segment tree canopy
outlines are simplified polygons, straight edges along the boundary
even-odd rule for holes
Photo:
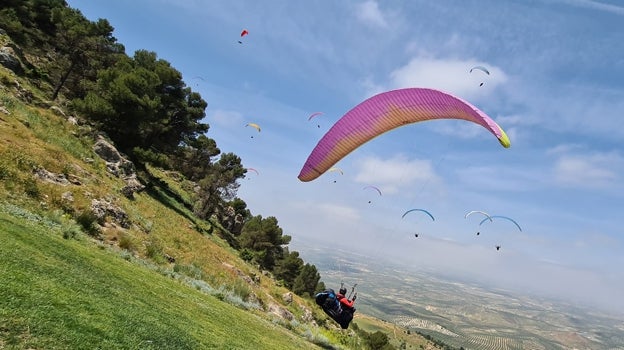
[[[75,105],[79,110],[97,123],[122,150],[130,152],[135,148],[156,150],[161,153],[173,153],[184,140],[189,141],[208,131],[208,125],[200,122],[205,116],[206,103],[199,94],[186,87],[181,74],[166,61],[158,58],[154,52],[138,50],[133,58],[127,57],[121,59],[112,66],[99,72],[96,86],[88,92],[84,99],[76,100]]]

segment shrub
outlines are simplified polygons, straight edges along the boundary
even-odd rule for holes
[[[195,265],[188,265],[178,264],[176,263],[173,268],[174,272],[176,272],[195,279],[202,279],[203,275],[203,272],[200,267],[199,267]]]
[[[127,234],[122,232],[119,237],[119,247],[126,250],[130,252],[134,252],[138,250],[136,244],[130,235]]]
[[[24,191],[29,197],[34,198],[36,199],[40,197],[40,191],[35,180],[29,178],[24,181]]]
[[[72,223],[67,223],[69,224],[64,224],[61,229],[62,233],[62,237],[65,239],[72,239],[79,235],[81,232],[81,228],[78,226]]]
[[[247,262],[251,261],[254,257],[254,255],[249,249],[245,248],[244,249],[240,251],[239,256],[240,254],[241,259]]]
[[[99,236],[101,232],[100,228],[98,224],[98,219],[96,215],[90,210],[86,210],[79,213],[75,218],[76,222],[83,228],[85,232],[91,236],[95,237]]]
[[[238,280],[231,286],[232,290],[233,294],[234,294],[240,297],[243,301],[247,301],[251,293],[251,291],[249,287],[245,282]]]
[[[165,259],[164,258],[164,249],[161,242],[155,237],[151,237],[149,241],[146,244],[146,255],[157,263],[164,263]]]

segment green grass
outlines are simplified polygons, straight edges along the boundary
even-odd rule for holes
[[[369,333],[373,333],[379,331],[385,333],[388,337],[391,345],[400,350],[402,344],[404,344],[405,349],[416,349],[429,348],[433,345],[421,336],[413,332],[407,333],[407,329],[369,316],[361,315],[356,315],[353,322],[356,323],[359,328]]]
[[[63,239],[59,229],[0,212],[0,349],[295,349],[316,348],[315,346],[278,325],[205,294],[147,268],[125,260],[109,249],[99,249],[87,240]]]

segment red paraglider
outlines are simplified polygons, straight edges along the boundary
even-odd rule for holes
[[[249,34],[248,30],[244,29],[241,32],[240,36],[241,38],[244,37],[244,36]],[[242,41],[240,40],[237,42],[240,44],[242,44]]]

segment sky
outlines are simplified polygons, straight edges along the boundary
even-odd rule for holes
[[[399,1],[349,0],[342,1],[116,0],[67,0],[91,20],[106,18],[115,29],[114,35],[130,55],[140,48],[155,52],[183,74],[184,82],[209,102],[204,122],[211,125],[207,135],[215,140],[221,151],[239,155],[245,167],[257,169],[240,182],[239,195],[254,215],[273,216],[305,258],[303,241],[351,249],[375,259],[390,259],[418,269],[423,268],[510,289],[573,300],[624,313],[624,216],[624,147],[624,3],[604,0],[479,0]],[[465,121],[438,120],[407,125],[380,135],[352,152],[336,164],[344,173],[328,172],[312,182],[299,182],[297,175],[314,146],[341,116],[369,97],[385,91],[409,87],[435,88],[462,98],[492,117],[508,133],[512,146],[505,150],[485,128]],[[473,209],[513,218],[523,230],[502,218],[481,224],[482,214],[464,215]],[[421,212],[403,213],[412,208],[427,209],[435,218],[435,222]],[[477,64],[488,68],[490,74],[469,70]],[[249,123],[259,124],[261,131],[245,126]],[[365,186],[377,186],[380,194]],[[307,120],[315,111],[323,113]]]

